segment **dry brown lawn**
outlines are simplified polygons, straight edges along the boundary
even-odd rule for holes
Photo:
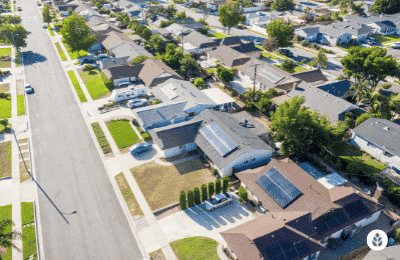
[[[4,83],[6,84],[0,84],[0,92],[9,92],[10,90],[10,84],[8,83]]]
[[[115,179],[123,196],[126,203],[132,216],[142,216],[144,215],[132,191],[123,173],[121,171],[121,173],[115,176]]]
[[[4,142],[0,143],[0,178],[7,177],[11,177],[12,172],[11,169],[11,141],[7,141],[9,142]]]
[[[11,60],[0,60],[0,67],[3,68],[11,68]]]
[[[28,145],[20,145],[20,147],[21,151],[26,150],[28,150]]]
[[[179,201],[179,193],[183,190],[193,189],[209,182],[215,182],[216,179],[207,168],[204,167],[199,158],[198,158],[172,166],[166,166],[160,165],[154,162],[150,162],[131,169],[133,175],[140,188],[150,207],[153,211],[170,205]]]
[[[24,139],[22,139],[18,140],[19,145],[20,144],[23,144],[28,142],[28,139],[26,138]]]
[[[22,162],[19,162],[20,175],[20,181],[21,183],[25,181],[30,179],[31,177],[29,173],[27,172],[25,167],[24,162],[20,161]],[[31,161],[27,160],[25,162],[28,169],[30,172],[30,162]]]
[[[23,158],[25,159],[29,158],[29,153],[27,152],[23,152],[25,153],[22,153]],[[19,156],[20,161],[22,158],[20,153]]]
[[[166,259],[161,249],[160,249],[158,250],[157,250],[149,254],[151,260],[166,260]]]

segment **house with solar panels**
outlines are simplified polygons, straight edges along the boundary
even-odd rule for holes
[[[227,243],[227,248],[232,258],[241,260],[254,259],[272,260],[281,259],[299,260],[323,259],[332,252],[327,250],[332,245],[345,243],[348,239],[353,237],[367,226],[375,222],[388,221],[385,215],[380,213],[383,207],[376,198],[355,190],[345,179],[336,173],[317,179],[305,171],[290,159],[278,160],[273,159],[268,165],[236,173],[241,183],[256,201],[265,208],[268,213],[246,223],[220,233]]]
[[[273,149],[262,140],[255,132],[255,127],[249,127],[238,120],[230,114],[210,109],[205,109],[199,115],[190,120],[167,126],[148,130],[155,144],[159,146],[167,158],[173,156],[196,149],[200,149],[208,159],[212,161],[220,176],[229,176],[235,171],[240,171],[261,166],[266,164],[271,161]]]

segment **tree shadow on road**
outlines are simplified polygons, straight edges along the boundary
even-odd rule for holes
[[[23,62],[25,66],[29,66],[34,64],[43,62],[47,60],[47,58],[46,57],[41,55],[42,54],[35,53],[31,51],[25,51],[27,52],[23,52]]]

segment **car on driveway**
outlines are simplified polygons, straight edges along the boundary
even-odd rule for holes
[[[255,43],[253,44],[262,45],[262,40],[258,39],[256,39],[253,41]]]
[[[153,147],[154,146],[150,143],[138,143],[134,145],[129,149],[129,151],[132,155],[136,155],[142,153],[143,153],[152,149]]]
[[[84,60],[80,60],[80,64],[94,64],[97,62],[95,60],[87,59],[82,59]]]
[[[394,49],[399,49],[400,47],[400,42],[396,42],[398,43],[393,43],[389,46]]]
[[[119,84],[118,83],[117,88],[124,88],[129,86],[133,84],[130,82],[123,82]]]
[[[97,57],[97,61],[101,61],[104,60],[112,58],[106,55],[100,55],[98,56]]]
[[[33,93],[34,91],[30,84],[25,84],[24,89],[27,94]]]
[[[130,108],[134,108],[142,106],[146,104],[147,102],[147,100],[143,98],[141,99],[136,98],[131,100],[130,99],[127,103],[127,106]]]
[[[279,49],[278,52],[278,54],[283,55],[287,57],[293,57],[293,54],[290,50],[286,49]]]
[[[234,202],[233,195],[232,195],[228,193],[220,193],[213,196],[209,199],[204,202],[206,210],[211,211],[224,206],[230,204]]]

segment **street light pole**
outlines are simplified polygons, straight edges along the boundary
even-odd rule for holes
[[[253,102],[255,99],[255,90],[256,82],[257,70],[257,66],[261,64],[255,64],[253,65],[254,69],[254,73],[253,88]]]

